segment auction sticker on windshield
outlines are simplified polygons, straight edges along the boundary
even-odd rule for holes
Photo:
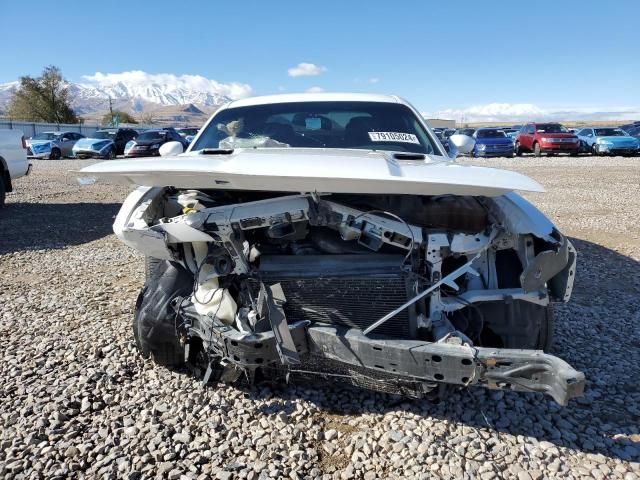
[[[372,142],[400,142],[407,143],[420,144],[420,143],[416,135],[414,134],[395,132],[367,132]]]

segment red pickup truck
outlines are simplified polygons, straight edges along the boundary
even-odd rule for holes
[[[579,150],[579,140],[577,136],[561,125],[557,123],[529,123],[522,127],[516,138],[514,148],[516,156],[526,152],[533,152],[535,156],[539,156],[543,153],[553,154],[558,153],[568,153],[573,156],[577,155]]]

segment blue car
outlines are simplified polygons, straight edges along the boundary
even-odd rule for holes
[[[474,136],[476,142],[472,154],[475,157],[500,157],[505,156],[510,157],[514,156],[514,142],[502,129],[494,128],[480,128],[475,131]]]
[[[577,135],[580,141],[581,151],[590,152],[596,155],[637,155],[640,151],[640,142],[635,138],[620,128],[616,127],[589,127],[579,131]]]

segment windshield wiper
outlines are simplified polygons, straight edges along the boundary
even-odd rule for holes
[[[203,155],[228,155],[233,153],[235,149],[226,149],[206,148],[202,148],[199,153]]]

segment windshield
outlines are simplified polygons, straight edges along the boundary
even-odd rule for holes
[[[166,133],[163,131],[148,131],[140,134],[136,139],[136,141],[155,141],[153,140],[161,141],[165,140]]]
[[[504,138],[506,137],[505,133],[501,130],[493,129],[489,129],[483,130],[481,129],[476,131],[476,138]]]
[[[52,140],[57,138],[60,134],[55,133],[51,132],[45,132],[37,134],[31,138],[34,140]]]
[[[536,127],[538,133],[569,133],[569,131],[563,126],[559,124],[537,124]]]
[[[92,138],[99,139],[111,139],[115,137],[116,136],[116,132],[110,131],[98,131],[93,134]]]
[[[429,154],[439,154],[426,131],[412,111],[404,105],[391,103],[338,101],[334,102],[295,102],[248,106],[226,109],[217,113],[201,134],[192,150],[207,148],[217,149],[250,148],[340,148],[396,151]]]
[[[456,130],[456,134],[466,135],[469,136],[473,136],[475,132],[475,129],[471,128],[465,128],[461,129]]]
[[[626,136],[625,132],[622,129],[618,128],[596,128],[595,131],[595,135],[598,136]]]

